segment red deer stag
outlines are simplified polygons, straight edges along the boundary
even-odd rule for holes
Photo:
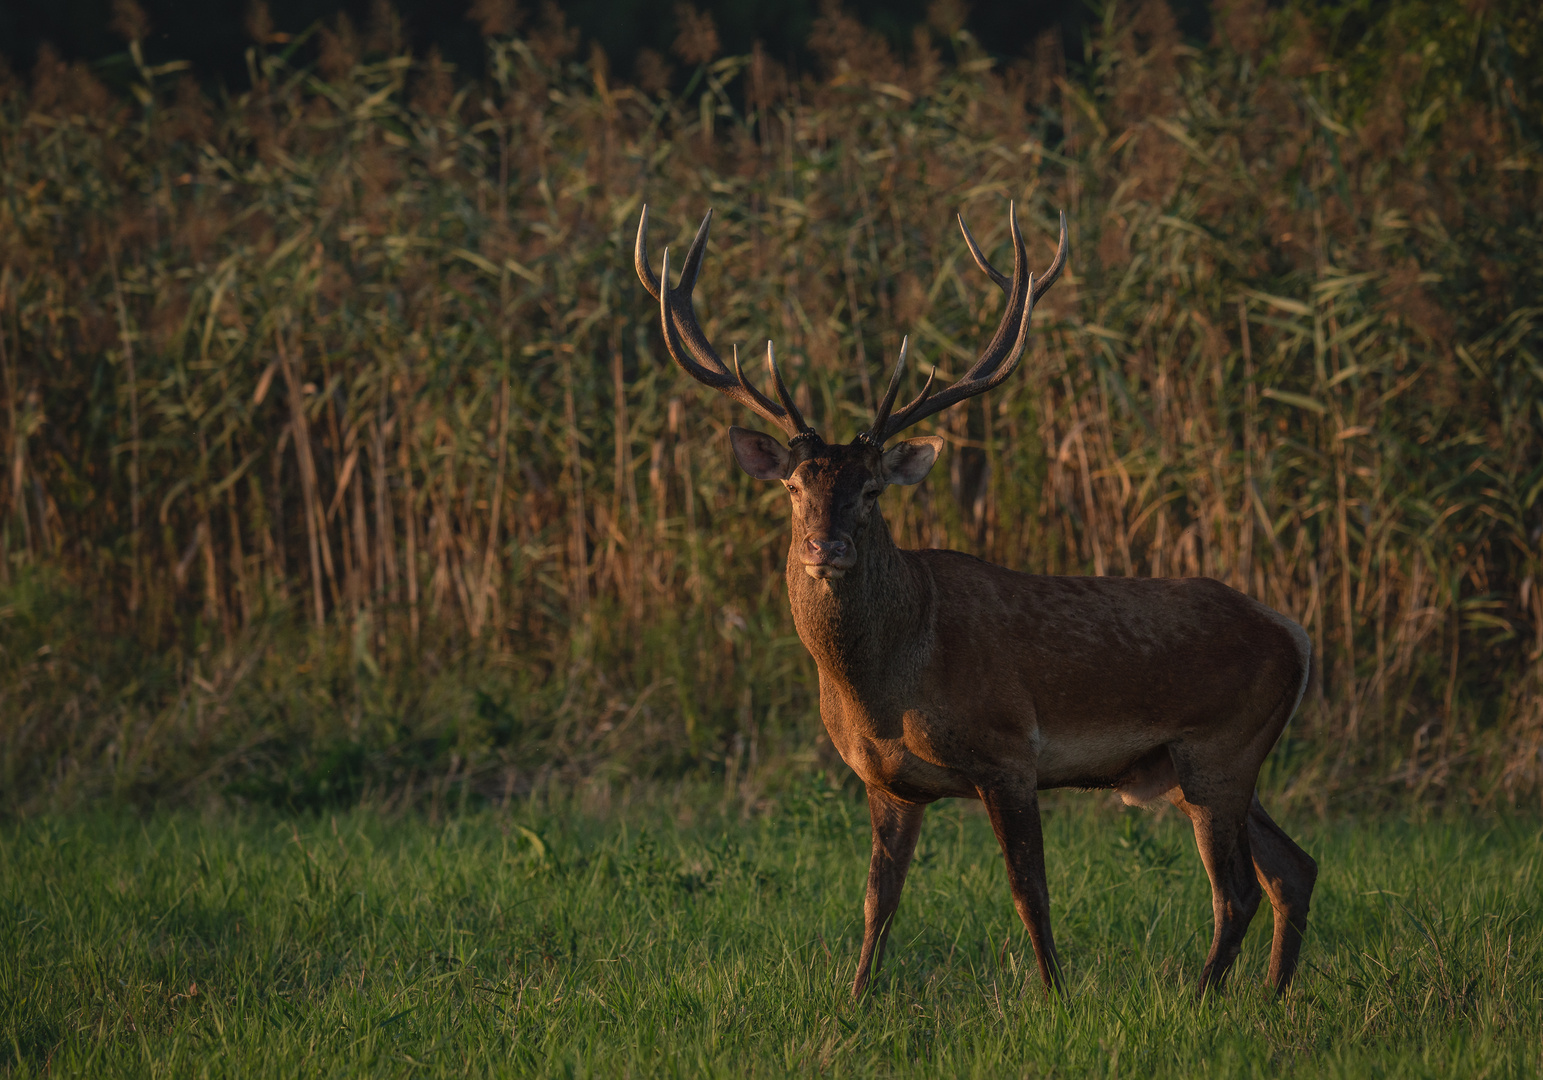
[[[1220,989],[1264,891],[1275,910],[1269,982],[1283,992],[1297,965],[1317,865],[1266,813],[1254,792],[1259,768],[1301,699],[1309,673],[1311,641],[1298,624],[1216,580],[1048,576],[1015,572],[954,551],[897,549],[876,501],[888,484],[919,484],[941,452],[943,439],[929,436],[884,445],[905,427],[1000,384],[1013,373],[1025,348],[1034,304],[1064,268],[1069,248],[1064,214],[1055,262],[1037,282],[1028,271],[1025,247],[1011,207],[1012,278],[992,268],[960,218],[969,253],[1006,295],[1003,317],[989,345],[959,381],[934,394],[931,377],[915,400],[895,410],[906,354],[905,344],[871,426],[846,445],[829,444],[804,422],[767,347],[774,401],[718,356],[697,323],[692,298],[712,219],[708,211],[685,258],[677,287],[669,287],[669,253],[657,278],[648,263],[645,207],[634,248],[637,274],[659,304],[664,340],[677,365],[698,381],[727,395],[784,431],[788,441],[732,426],[730,443],[741,468],[758,479],[782,481],[793,504],[786,581],[797,632],[818,666],[821,718],[838,753],[866,784],[873,831],[863,941],[852,993],[861,996],[879,965],[927,804],[948,796],[982,801],[1004,854],[1013,901],[1029,934],[1047,990],[1064,990],[1051,930],[1037,790],[1064,787],[1116,789],[1133,806],[1165,796],[1189,817],[1213,893],[1214,937],[1199,980],[1199,994]]]

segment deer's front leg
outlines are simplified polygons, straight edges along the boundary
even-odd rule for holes
[[[1018,912],[1030,936],[1043,980],[1048,990],[1065,992],[1051,929],[1040,816],[1035,787],[1030,783],[979,789],[1005,858],[1012,895]]]
[[[907,872],[919,835],[925,804],[904,802],[870,784],[867,789],[872,825],[872,853],[865,900],[865,933],[857,972],[853,986],[853,997],[861,997],[879,967]]]

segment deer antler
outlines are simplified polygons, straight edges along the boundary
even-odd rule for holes
[[[868,431],[860,437],[878,447],[904,428],[970,397],[984,393],[999,385],[1014,372],[1025,347],[1034,304],[1059,276],[1065,264],[1069,248],[1065,213],[1060,214],[1060,237],[1057,254],[1050,268],[1037,282],[1027,270],[1027,255],[1016,218],[1015,206],[1009,204],[1010,232],[1014,250],[1014,271],[1010,280],[987,261],[961,217],[959,222],[965,241],[976,263],[1007,295],[1007,304],[1002,319],[990,343],[962,378],[933,396],[931,374],[919,395],[891,418],[905,363],[906,346],[904,342],[887,390]]]
[[[699,326],[691,298],[709,235],[712,211],[707,212],[686,255],[677,286],[670,288],[668,250],[664,252],[660,277],[655,277],[649,264],[646,239],[649,209],[643,206],[635,247],[635,267],[642,284],[659,303],[664,337],[670,355],[681,368],[699,382],[721,392],[781,428],[791,438],[815,434],[798,411],[777,366],[771,341],[767,342],[767,363],[778,401],[773,402],[744,377],[735,347],[732,373],[710,344]]]

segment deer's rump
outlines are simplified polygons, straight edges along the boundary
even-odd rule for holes
[[[1018,761],[1032,769],[1039,787],[1120,787],[1142,802],[1172,786],[1187,757],[1202,754],[1211,762],[1235,759],[1240,768],[1255,767],[1273,745],[1306,685],[1311,641],[1296,623],[1216,580],[1044,576],[1012,572],[951,551],[917,552],[935,582],[935,651],[923,688],[920,714],[933,702],[948,704],[944,727],[971,730],[971,754]],[[918,728],[934,727],[918,714]]]

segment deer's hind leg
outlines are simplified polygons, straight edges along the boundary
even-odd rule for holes
[[[1224,795],[1188,794],[1176,789],[1169,794],[1170,800],[1191,819],[1199,852],[1211,882],[1213,897],[1214,935],[1202,972],[1196,995],[1203,997],[1208,990],[1220,990],[1236,957],[1261,898],[1261,889],[1255,875],[1250,842],[1249,801]]]
[[[1255,794],[1249,809],[1247,830],[1256,876],[1273,908],[1274,928],[1268,982],[1278,994],[1285,991],[1296,969],[1317,872],[1316,861],[1299,847],[1267,814]]]

